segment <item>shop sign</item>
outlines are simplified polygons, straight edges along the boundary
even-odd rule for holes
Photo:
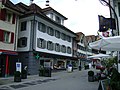
[[[20,71],[21,73],[21,62],[16,62],[16,71]]]

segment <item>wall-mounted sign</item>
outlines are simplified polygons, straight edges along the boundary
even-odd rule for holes
[[[21,66],[22,68],[21,63],[22,62],[16,62],[16,71],[20,71],[21,73],[21,68],[22,70]]]

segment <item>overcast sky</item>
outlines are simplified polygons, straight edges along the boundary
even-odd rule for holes
[[[100,5],[102,4],[98,1],[100,0],[48,0],[50,1],[49,5],[54,9],[69,19],[67,20],[65,20],[65,26],[71,30],[72,31],[76,33],[77,32],[81,32],[85,34],[86,35],[97,35],[97,32],[99,28],[98,17],[98,15],[102,15],[106,17],[109,17],[109,8],[106,6]],[[45,4],[46,4],[46,0],[34,0],[34,4],[35,3],[41,7],[42,8],[46,7]],[[29,5],[29,0],[10,0],[14,3],[22,2],[28,5]]]

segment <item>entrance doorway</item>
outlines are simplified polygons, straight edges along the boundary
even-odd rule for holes
[[[1,56],[0,57],[0,77],[4,77],[5,75],[5,58]]]

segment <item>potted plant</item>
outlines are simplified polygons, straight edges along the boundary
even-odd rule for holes
[[[94,80],[94,73],[91,69],[89,72],[88,70],[88,80],[89,82],[93,82]]]
[[[112,89],[113,90],[120,90],[120,74],[114,67],[112,70],[112,74],[110,80],[110,85]]]
[[[49,77],[51,77],[51,68],[50,67],[46,67],[44,70],[44,76]]]
[[[15,71],[14,74],[14,82],[21,82],[21,72],[19,71]]]
[[[39,76],[44,76],[44,72],[45,72],[44,68],[41,64],[40,66],[39,71]]]
[[[27,66],[25,66],[22,70],[22,79],[27,79]]]
[[[84,67],[86,69],[84,70],[89,69],[89,65],[85,65]]]
[[[27,79],[27,70],[24,70],[23,68],[22,73],[22,79]]]

